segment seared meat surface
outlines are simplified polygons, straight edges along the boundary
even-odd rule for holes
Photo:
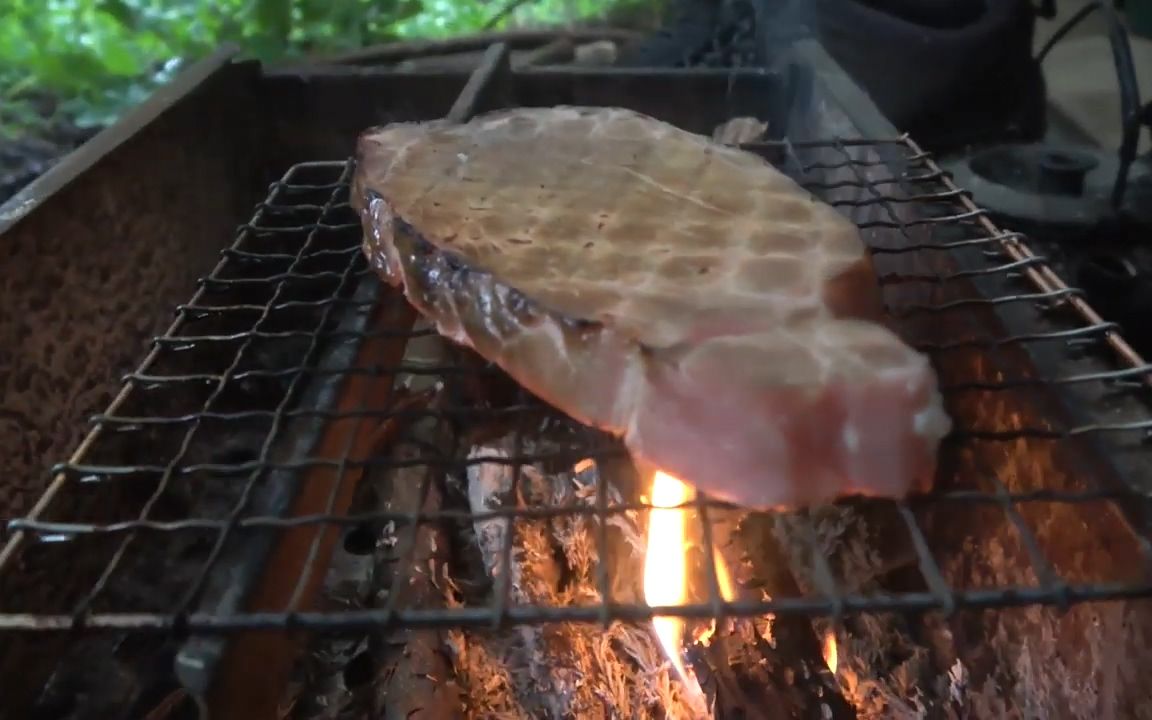
[[[930,363],[883,325],[877,282],[856,226],[760,158],[625,109],[560,107],[499,111],[457,126],[440,123],[398,124],[368,131],[360,137],[353,199],[364,218],[366,252],[374,268],[445,334],[498,364],[527,389],[576,419],[620,436],[634,456],[681,478],[714,497],[757,508],[802,506],[854,494],[901,496],[931,481],[939,441],[950,429]]]

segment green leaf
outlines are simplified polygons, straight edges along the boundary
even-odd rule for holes
[[[287,41],[291,33],[293,21],[293,0],[255,0],[255,20],[261,30],[260,35],[266,35],[274,40]]]
[[[120,43],[113,42],[102,45],[100,49],[100,56],[106,70],[112,75],[125,76],[135,76],[140,74],[143,70],[135,55]]]
[[[327,53],[397,38],[444,37],[478,30],[508,0],[0,0],[0,98],[9,99],[24,88],[57,94],[72,116],[96,123],[112,116],[144,97],[163,74],[155,70],[173,59],[195,59],[224,41],[239,42],[248,56],[268,61],[306,52]],[[622,3],[660,6],[667,0],[529,0],[511,22],[559,22]]]
[[[98,11],[106,15],[114,20],[122,27],[129,30],[134,30],[138,28],[139,20],[135,11],[123,0],[100,0],[97,6]]]
[[[425,9],[422,0],[399,0],[396,7],[390,15],[393,22],[396,22],[410,19],[422,13]]]

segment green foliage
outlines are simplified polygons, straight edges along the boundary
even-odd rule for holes
[[[199,58],[224,42],[235,42],[260,60],[275,61],[314,52],[334,52],[405,37],[436,37],[480,30],[502,9],[505,0],[0,0],[0,134],[12,134],[42,114],[30,108],[30,98],[44,90],[63,100],[56,109],[81,124],[105,124],[175,72],[183,61]],[[609,0],[533,0],[522,9],[535,22],[563,20],[566,14],[598,14]]]
[[[151,85],[164,80],[182,60],[199,57],[223,42],[236,42],[260,59],[275,60],[301,53],[318,44],[327,49],[343,49],[388,38],[390,27],[423,11],[419,0],[0,0],[0,100],[6,107],[32,89],[47,90],[68,99],[63,111],[80,114],[83,121],[102,122],[147,92]]]

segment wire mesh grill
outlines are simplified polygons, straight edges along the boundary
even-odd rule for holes
[[[1020,407],[1049,407],[1053,386],[1091,389],[1097,402],[1139,396],[1148,371],[1117,337],[1012,234],[1001,232],[907,139],[749,145],[856,219],[873,251],[894,322],[936,361],[958,429],[946,442],[936,491],[904,501],[850,500],[842,506],[893,517],[894,535],[875,549],[897,548],[911,579],[862,585],[849,580],[825,542],[820,511],[742,516],[791,526],[805,569],[793,568],[804,590],[726,601],[720,596],[715,568],[705,570],[707,592],[683,606],[655,608],[615,599],[608,561],[596,563],[596,597],[560,606],[518,602],[507,572],[490,589],[452,607],[407,607],[397,585],[376,606],[317,611],[307,606],[308,587],[322,577],[336,527],[347,549],[367,529],[394,528],[397,584],[424,570],[413,558],[418,530],[429,525],[475,528],[485,522],[505,523],[502,567],[512,565],[514,538],[532,524],[572,514],[588,517],[599,559],[609,558],[611,517],[641,517],[647,507],[635,482],[589,482],[580,497],[494,508],[481,515],[464,503],[469,467],[512,466],[512,496],[521,495],[522,467],[565,468],[574,484],[591,461],[602,477],[624,457],[614,440],[561,419],[467,351],[441,344],[426,358],[409,350],[435,335],[415,325],[403,299],[382,287],[363,261],[359,221],[348,203],[351,163],[307,163],[291,168],[270,194],[135,373],[71,460],[54,468],[54,484],[29,516],[9,523],[14,534],[0,557],[0,630],[111,628],[214,632],[253,627],[351,628],[392,623],[427,625],[637,620],[663,614],[697,617],[798,613],[812,615],[1051,604],[1152,594],[1150,543],[1138,516],[1148,497],[1130,486],[1097,484],[1092,469],[1059,471],[1086,438],[1139,454],[1152,418],[1112,411],[1110,421],[1065,422],[1059,411],[1027,415]],[[294,532],[301,539],[299,568],[277,600],[246,611],[222,601],[245,550]],[[980,547],[946,553],[939,543],[976,526],[998,528],[1007,552],[1024,559],[1018,572],[987,577],[975,569]],[[1008,377],[996,358],[1014,359],[1024,348],[1056,351],[1074,371],[1076,358],[1111,358],[1114,370]],[[1114,517],[1108,537],[1082,537],[1081,544],[1104,545],[1112,557],[1138,560],[1088,568],[1072,558],[1090,556],[1092,548],[1063,553],[1050,523],[1081,523]],[[378,472],[419,485],[416,509],[370,508],[353,499],[361,479]],[[733,509],[700,497],[692,506],[706,558],[719,541],[716,520]],[[466,457],[480,437],[496,433],[515,441],[503,457]],[[1029,327],[1005,332],[991,310],[1009,306],[1025,313]],[[400,460],[388,450],[402,438],[413,451]],[[560,441],[548,444],[535,437],[545,425]],[[1023,479],[1019,468],[1030,463],[1040,470]],[[310,491],[318,499],[309,506],[297,500]]]

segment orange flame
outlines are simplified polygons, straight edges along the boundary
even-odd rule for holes
[[[688,596],[687,543],[686,532],[687,511],[678,507],[692,500],[695,492],[679,479],[661,470],[654,474],[651,495],[651,504],[654,509],[650,512],[647,533],[643,585],[645,602],[650,606],[673,606],[685,603]],[[685,688],[686,694],[696,702],[703,702],[703,693],[694,675],[684,666],[681,655],[684,644],[685,622],[680,618],[664,616],[653,617],[653,629],[657,639]],[[736,599],[736,589],[730,572],[718,551],[714,549],[713,556],[717,582],[722,596],[727,602]],[[697,635],[696,641],[708,642],[715,631],[715,620],[712,626]]]
[[[681,509],[669,509],[688,502],[691,498],[691,489],[675,477],[658,470],[653,479],[651,503],[654,507],[649,516],[643,583],[645,602],[650,606],[672,606],[684,603],[687,596],[687,566],[685,554],[685,512]],[[655,635],[678,676],[691,692],[701,693],[698,683],[687,671],[680,657],[685,623],[679,618],[658,615],[652,619]]]
[[[713,561],[716,573],[717,582],[722,598],[726,601],[731,602],[735,600],[737,596],[735,586],[728,568],[718,550],[714,548],[713,553]]]
[[[835,634],[830,629],[825,633],[823,645],[823,656],[826,664],[833,675],[836,674],[838,666],[838,646]]]
[[[713,558],[714,567],[716,572],[716,578],[721,597],[727,601],[733,601],[736,597],[735,586],[731,578],[728,568],[718,550],[714,549]],[[693,639],[694,643],[702,645],[709,646],[717,628],[717,623],[714,617],[708,626],[699,630]]]

